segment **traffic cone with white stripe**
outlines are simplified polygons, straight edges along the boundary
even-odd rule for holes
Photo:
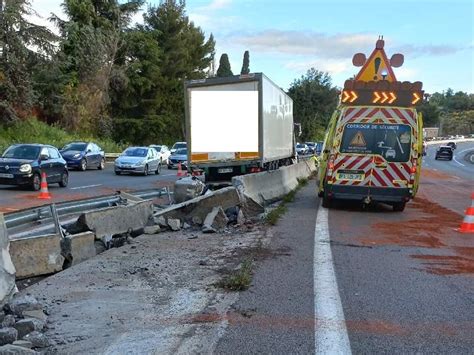
[[[467,207],[465,214],[466,214],[464,219],[458,231],[462,233],[469,233],[474,234],[474,192],[471,196],[472,202],[471,207]]]
[[[51,199],[51,196],[48,190],[47,177],[45,172],[42,172],[41,179],[41,183],[40,188],[41,186],[40,195],[37,197],[40,199]]]
[[[180,163],[178,163],[178,170],[177,175],[178,177],[182,177],[186,175],[183,170],[182,168],[182,164]]]

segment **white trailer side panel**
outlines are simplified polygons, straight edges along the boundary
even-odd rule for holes
[[[259,124],[258,81],[188,88],[191,141],[191,154],[199,154],[204,153],[208,154],[210,160],[234,160],[236,152],[259,152]]]
[[[263,147],[263,162],[291,157],[294,151],[293,142],[293,100],[282,90],[263,75],[262,77],[263,85],[263,138],[264,142]]]

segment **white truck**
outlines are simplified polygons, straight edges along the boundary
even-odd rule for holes
[[[214,181],[229,180],[233,176],[265,170],[277,169],[281,166],[291,164],[295,156],[295,149],[293,129],[293,101],[282,89],[260,72],[245,75],[189,81],[185,83],[186,129],[189,168],[194,175],[200,175],[204,173],[206,181]]]

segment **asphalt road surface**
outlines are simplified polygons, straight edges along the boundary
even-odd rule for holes
[[[454,162],[435,162],[446,171],[424,169],[420,190],[416,199],[408,204],[404,213],[393,212],[391,208],[381,204],[365,208],[357,203],[337,203],[329,210],[321,208],[314,181],[300,191],[286,214],[274,228],[269,257],[258,265],[251,288],[243,293],[235,307],[238,312],[247,316],[248,321],[229,325],[217,348],[216,353],[333,353],[376,354],[395,353],[472,354],[474,347],[474,237],[456,232],[462,220],[464,209],[471,204],[470,195],[474,187],[471,174],[464,179],[464,167]],[[431,164],[430,155],[426,161]]]
[[[428,147],[427,152],[427,156],[424,157],[424,166],[431,169],[441,171],[468,180],[474,181],[474,164],[471,163],[465,160],[465,155],[469,152],[474,152],[474,142],[462,142],[457,144],[457,149],[454,150],[454,155],[453,160],[449,161],[441,160],[435,160],[435,156],[436,150],[439,145],[433,145]]]
[[[52,196],[52,200],[39,200],[37,197],[39,193],[21,187],[0,185],[0,212],[8,212],[29,207],[37,206],[45,203],[65,201],[110,194],[119,190],[126,191],[140,190],[158,188],[172,185],[176,178],[177,170],[168,170],[165,166],[162,170],[160,175],[153,174],[146,176],[121,174],[120,176],[115,175],[112,163],[107,165],[103,171],[92,169],[84,172],[80,171],[70,171],[69,184],[67,188],[61,188],[56,184],[49,186],[49,191]]]

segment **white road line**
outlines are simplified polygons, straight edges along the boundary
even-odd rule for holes
[[[341,302],[335,273],[333,263],[328,222],[328,210],[320,206],[318,210],[315,229],[314,258],[314,295],[315,317],[315,354],[351,354],[351,349]]]
[[[92,185],[82,186],[70,188],[70,190],[74,190],[83,189],[95,187],[102,186],[102,184],[94,184],[96,185]]]
[[[453,154],[453,160],[458,164],[464,167],[465,165],[459,162]]]

